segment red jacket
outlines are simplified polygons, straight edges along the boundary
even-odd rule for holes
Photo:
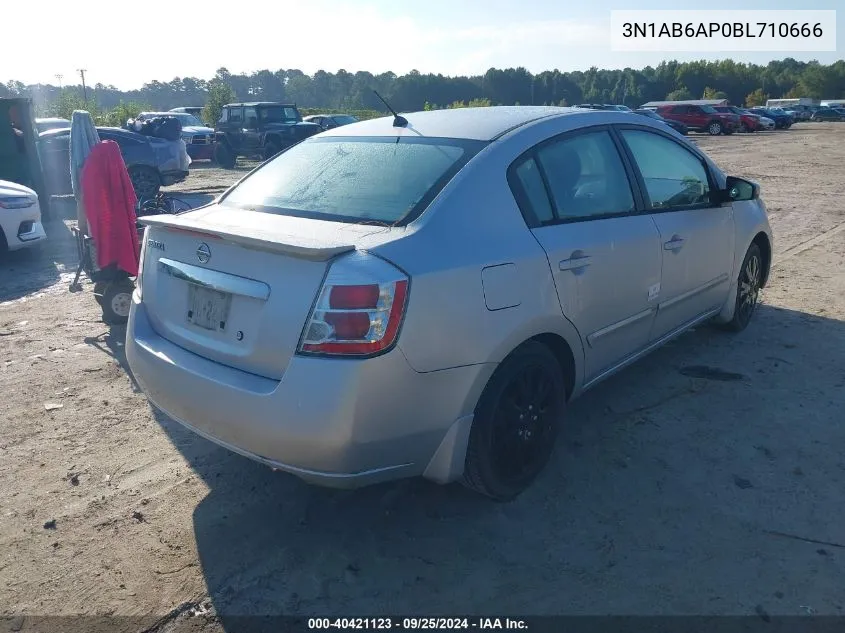
[[[97,255],[97,264],[100,269],[113,264],[131,276],[137,276],[140,252],[135,212],[136,196],[118,145],[114,141],[106,140],[95,145],[84,163],[81,175],[81,189],[89,233],[93,239]]]

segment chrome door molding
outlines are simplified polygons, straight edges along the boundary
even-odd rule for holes
[[[655,350],[674,338],[682,334],[687,330],[701,323],[718,314],[721,310],[721,306],[705,313],[684,324],[641,349],[610,368],[603,371],[595,377],[584,383],[582,390],[586,390],[601,381],[607,378]]]
[[[587,336],[587,341],[590,347],[593,347],[594,342],[603,337],[642,320],[650,316],[655,312],[655,308],[649,308],[639,313],[635,314],[620,321],[607,326]]]
[[[728,273],[723,273],[718,277],[688,291],[674,297],[658,305],[658,311],[669,308],[684,301],[700,294],[718,285],[727,281],[730,277]]]

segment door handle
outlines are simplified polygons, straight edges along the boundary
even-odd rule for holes
[[[580,256],[578,257],[573,257],[559,262],[559,269],[562,271],[568,270],[573,271],[577,271],[589,266],[591,262],[591,256]]]
[[[685,243],[685,239],[677,235],[674,235],[671,240],[664,243],[664,250],[675,251],[680,250]]]

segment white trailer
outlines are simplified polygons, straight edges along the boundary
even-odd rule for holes
[[[818,105],[818,101],[811,98],[792,98],[788,99],[771,99],[767,100],[766,105],[767,108],[771,108],[775,107],[786,108],[801,106],[809,107],[810,106]]]

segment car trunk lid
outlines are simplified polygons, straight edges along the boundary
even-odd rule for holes
[[[185,214],[140,218],[147,228],[141,285],[143,302],[152,325],[159,335],[180,346],[201,356],[238,369],[270,378],[280,379],[297,347],[302,331],[331,259],[341,253],[353,250],[363,237],[374,232],[374,227],[306,219],[214,206]]]

